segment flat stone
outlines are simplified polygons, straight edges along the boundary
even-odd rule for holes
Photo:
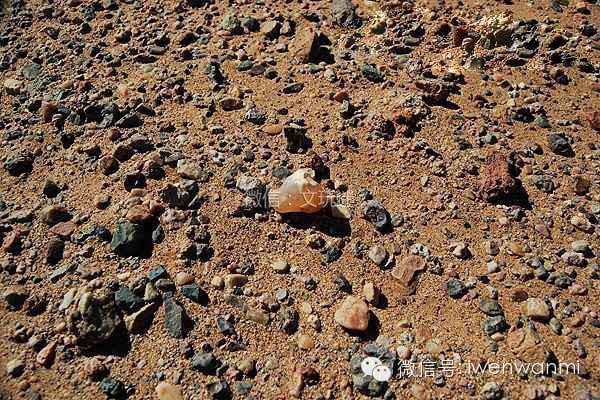
[[[53,226],[50,230],[51,232],[59,237],[64,240],[68,240],[78,227],[74,222],[70,221],[60,222]]]

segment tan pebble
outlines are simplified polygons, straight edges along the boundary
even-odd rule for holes
[[[178,272],[175,277],[175,283],[179,286],[185,285],[193,282],[194,281],[194,277],[193,275],[186,272]]]
[[[222,289],[224,286],[224,279],[220,276],[217,275],[212,278],[211,283],[212,286],[218,289]]]
[[[279,134],[282,132],[283,128],[281,125],[277,124],[267,124],[262,129],[264,133],[274,136]]]
[[[334,317],[336,322],[343,327],[350,330],[361,331],[366,331],[369,325],[370,313],[367,303],[353,296],[348,296],[340,305],[336,311]]]
[[[298,338],[298,345],[300,349],[304,350],[308,350],[313,349],[315,345],[313,339],[308,335],[304,334],[300,334]]]
[[[156,387],[156,393],[159,400],[183,400],[183,396],[179,387],[169,383],[165,382],[160,382]]]

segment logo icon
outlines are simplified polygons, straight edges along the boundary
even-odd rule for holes
[[[376,380],[380,382],[385,382],[389,381],[392,375],[391,369],[383,364],[378,358],[374,357],[366,357],[361,363],[361,368],[362,372],[366,375],[371,376]]]

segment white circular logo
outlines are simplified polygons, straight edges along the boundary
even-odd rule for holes
[[[383,365],[377,365],[372,371],[372,375],[374,379],[380,382],[385,382],[389,381],[392,375],[392,371],[387,366]]]
[[[365,375],[372,376],[373,376],[373,372],[376,367],[381,366],[382,366],[382,363],[378,358],[374,357],[366,357],[361,363],[361,367],[362,371]]]

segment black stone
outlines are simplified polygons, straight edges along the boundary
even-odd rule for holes
[[[447,283],[446,285],[448,293],[449,296],[453,298],[459,298],[466,294],[467,290],[465,284],[461,281],[457,279],[450,279]]]
[[[191,368],[205,374],[212,375],[216,375],[217,369],[221,366],[221,362],[211,353],[198,353],[192,358],[191,363]]]
[[[165,312],[165,325],[169,334],[175,338],[184,338],[188,333],[191,323],[183,307],[179,304],[170,296],[166,296],[164,300]]]
[[[195,283],[190,283],[192,284],[187,284],[182,286],[180,290],[181,290],[182,295],[196,303],[201,304],[206,304],[208,301],[208,297],[206,292]]]
[[[144,301],[139,297],[134,294],[128,287],[121,287],[115,293],[115,301],[118,307],[128,313],[134,312],[140,308],[144,305]]]

